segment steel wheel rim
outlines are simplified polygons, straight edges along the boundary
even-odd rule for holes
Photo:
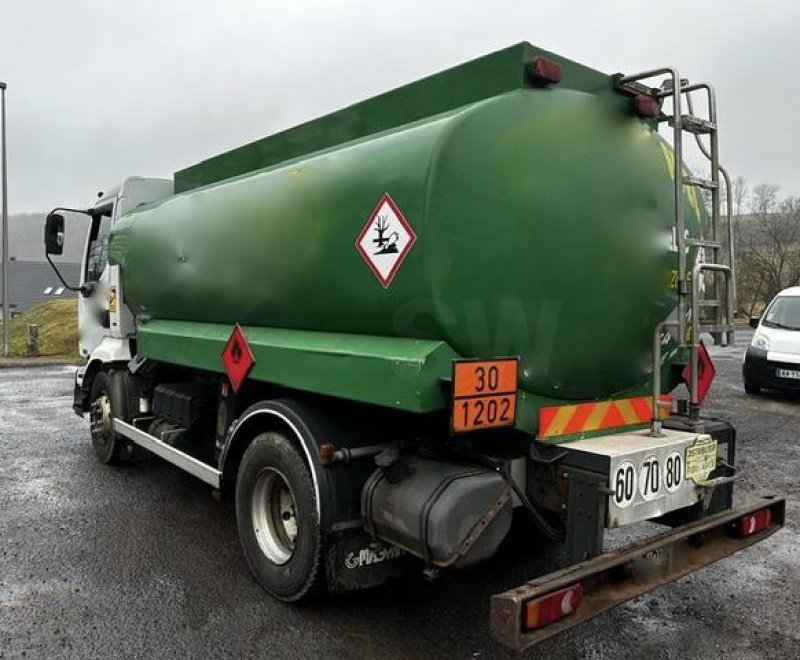
[[[269,561],[277,565],[282,565],[289,561],[294,551],[297,535],[297,524],[295,500],[288,482],[282,473],[274,468],[265,468],[258,474],[252,493],[252,525],[258,543],[263,553]]]
[[[101,447],[105,447],[109,443],[111,436],[111,405],[109,397],[105,393],[95,400],[90,408],[90,429],[93,440]]]

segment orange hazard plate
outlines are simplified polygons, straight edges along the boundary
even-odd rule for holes
[[[453,362],[453,397],[451,422],[451,430],[456,433],[510,426],[514,425],[516,412],[517,396],[518,358],[507,358],[495,360],[467,360]]]

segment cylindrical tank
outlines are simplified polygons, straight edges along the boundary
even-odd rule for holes
[[[669,274],[678,264],[673,238],[673,191],[668,148],[648,125],[592,94],[559,88],[516,90],[436,117],[180,195],[130,213],[115,226],[110,243],[110,261],[121,266],[124,295],[135,314],[153,318],[441,339],[465,356],[521,356],[521,387],[537,394],[570,400],[609,396],[643,380],[650,367],[653,331],[676,305]],[[383,193],[389,193],[418,237],[388,288],[383,288],[354,245]],[[703,219],[698,204],[686,204],[687,228],[695,236]]]

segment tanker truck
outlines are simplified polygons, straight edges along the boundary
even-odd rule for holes
[[[187,167],[164,179],[130,178],[83,209],[53,209],[45,223],[47,260],[63,248],[66,210],[91,218],[79,284],[80,352],[87,362],[75,374],[74,411],[88,418],[93,448],[101,463],[120,464],[149,452],[199,478],[220,496],[233,498],[243,553],[256,580],[273,596],[286,602],[373,586],[409,574],[439,575],[490,559],[504,540],[534,554],[560,542],[564,567],[491,597],[490,632],[504,647],[517,652],[610,608],[762,540],[784,525],[784,500],[774,495],[733,506],[736,433],[730,422],[702,414],[702,403],[714,372],[701,336],[729,341],[733,331],[734,281],[722,202],[715,95],[711,84],[687,82],[672,67],[612,76],[523,42]],[[657,524],[658,533],[611,551],[603,548],[609,531],[646,521]],[[686,137],[697,140],[710,162],[710,179],[695,177],[682,164]],[[704,114],[692,111],[692,96],[702,95]]]

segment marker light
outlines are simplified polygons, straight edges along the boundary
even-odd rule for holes
[[[560,82],[561,78],[561,68],[555,61],[541,57],[535,57],[532,61],[528,63],[528,76],[535,82],[541,84],[556,84]]]
[[[579,607],[583,597],[583,587],[580,582],[569,587],[555,591],[524,603],[522,622],[522,630],[527,631],[551,624],[572,613]]]
[[[657,118],[660,114],[660,103],[656,98],[643,94],[638,94],[633,97],[633,109],[638,116],[646,118]]]
[[[765,529],[769,524],[771,520],[771,513],[770,509],[766,508],[744,516],[738,521],[736,529],[738,536],[742,538],[755,534]]]

